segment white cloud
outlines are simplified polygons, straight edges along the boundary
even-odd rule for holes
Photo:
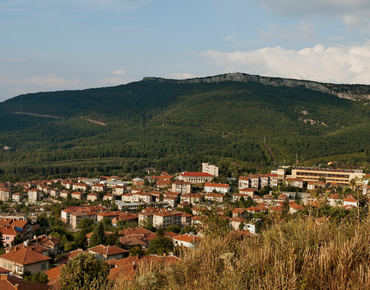
[[[228,53],[218,51],[210,50],[200,53],[205,59],[207,63],[220,67],[226,72],[236,72],[236,71],[269,76],[283,77],[301,79],[314,80],[323,82],[346,83],[359,83],[370,84],[370,41],[361,46],[348,46],[330,47],[326,48],[320,44],[312,48],[308,47],[300,50],[293,50],[285,49],[279,46],[272,48],[268,47],[252,51],[243,52],[239,51]]]
[[[59,77],[55,74],[53,73],[46,76],[37,76],[23,80],[19,81],[17,81],[25,84],[41,86],[58,87],[66,87],[64,86],[73,87],[77,87],[79,82],[77,79],[72,79],[68,80],[61,77]]]
[[[360,29],[364,31],[370,31],[370,22],[369,18],[370,8],[370,1],[366,0],[312,0],[308,1],[300,0],[282,0],[278,1],[274,0],[258,0],[258,3],[265,7],[266,9],[285,16],[296,17],[321,15],[330,16],[341,20],[343,24],[347,26],[350,29]]]
[[[111,74],[118,75],[125,75],[126,72],[124,71],[126,70],[120,69],[115,71]]]

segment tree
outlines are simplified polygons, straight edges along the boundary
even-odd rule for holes
[[[145,251],[143,251],[143,249],[139,246],[137,246],[132,248],[129,250],[129,254],[130,252],[132,256],[141,256],[145,255]]]
[[[177,225],[172,225],[174,226],[168,226],[166,229],[167,232],[173,232],[177,234],[179,234],[181,231],[181,227]]]
[[[0,232],[0,248],[4,248],[4,238],[1,231]]]
[[[96,229],[94,230],[92,235],[90,238],[89,245],[90,247],[102,244],[105,244],[106,239],[104,230],[104,226],[102,222],[99,222],[97,225]]]
[[[19,235],[21,234],[16,234],[12,243],[13,245],[17,245],[24,242],[23,241],[23,240],[21,236]]]
[[[167,237],[165,237],[157,236],[157,237],[150,241],[150,242],[149,246],[147,250],[147,254],[154,254],[161,255],[164,253],[168,254],[168,253],[173,251],[173,243],[171,239]]]
[[[82,290],[99,289],[103,289],[108,283],[108,279],[107,279],[110,269],[109,265],[103,261],[99,260],[93,255],[89,253],[80,253],[79,255],[69,261],[64,268],[61,269],[60,280],[59,280],[63,290]]]
[[[23,277],[24,281],[32,282],[37,283],[47,284],[49,281],[47,274],[46,274],[43,272],[41,272],[31,275],[31,272],[27,271],[24,271],[24,273]]]
[[[78,248],[86,248],[87,240],[84,229],[83,231],[82,229],[81,231],[75,234],[74,239],[75,246]]]

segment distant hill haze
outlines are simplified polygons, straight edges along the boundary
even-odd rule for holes
[[[194,169],[200,162],[228,160],[237,166],[248,168],[266,168],[275,164],[295,163],[297,155],[300,162],[316,163],[335,160],[362,165],[367,159],[370,141],[369,125],[370,115],[369,86],[324,84],[317,82],[257,76],[236,73],[209,77],[184,80],[171,80],[159,78],[145,78],[141,81],[113,87],[71,91],[43,92],[18,96],[0,104],[0,149],[7,145],[12,150],[0,150],[0,166],[36,166],[75,162],[94,162],[108,158],[131,158],[158,162],[184,159],[183,166],[172,164],[173,168]]]

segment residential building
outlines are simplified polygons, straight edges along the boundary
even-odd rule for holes
[[[91,186],[91,191],[94,192],[105,192],[106,187],[105,186],[105,185],[98,183],[99,184],[95,184]]]
[[[55,256],[59,255],[61,250],[60,248],[60,244],[61,240],[55,237],[48,235],[40,235],[31,240],[30,240],[29,244],[32,245],[40,245],[45,247],[49,249],[49,254],[51,254]]]
[[[77,200],[81,200],[84,199],[85,195],[85,193],[83,192],[76,191],[71,193],[71,197],[77,199]]]
[[[180,199],[181,203],[186,202],[190,203],[188,204],[194,203],[198,203],[202,201],[202,195],[198,193],[193,193],[191,194],[185,194],[181,195]]]
[[[95,224],[97,221],[97,214],[99,213],[93,212],[87,212],[83,211],[85,212],[74,212],[70,214],[70,224],[73,229],[77,229],[80,222],[82,220],[86,218],[92,219]]]
[[[190,194],[192,191],[192,184],[189,182],[177,181],[173,183],[172,184],[172,192],[176,192],[182,194]]]
[[[229,184],[210,183],[209,183],[205,183],[204,186],[204,192],[208,193],[216,191],[218,193],[226,194],[228,193],[230,189]]]
[[[198,172],[184,172],[186,173],[181,173],[179,176],[179,180],[186,182],[190,182],[192,184],[201,184],[206,182],[210,182],[214,177],[214,176],[208,173]]]
[[[343,198],[343,206],[349,206],[358,207],[359,203],[358,200],[355,199],[351,196],[346,197],[348,198]]]
[[[88,191],[89,190],[89,186],[87,184],[83,183],[74,183],[76,184],[72,184],[72,190]]]
[[[153,216],[153,226],[157,228],[159,227],[164,228],[168,226],[175,225],[177,225],[181,226],[181,224],[182,212],[174,211],[169,211],[163,210],[162,212],[156,213]]]
[[[143,186],[144,184],[144,179],[138,178],[134,178],[132,181],[133,185],[139,187]]]
[[[298,205],[298,204],[292,201],[289,203],[290,213],[292,214],[298,211],[303,210],[304,210],[304,207],[302,205]]]
[[[50,190],[50,196],[56,198],[60,196],[60,192],[62,192],[58,189],[53,188],[53,189]]]
[[[117,186],[119,185],[115,186],[112,189],[112,194],[117,195],[115,196],[120,196],[124,194],[126,191],[126,187],[124,186]]]
[[[114,259],[118,260],[123,258],[127,255],[128,251],[124,249],[114,246],[110,246],[98,245],[100,246],[93,247],[88,249],[88,252],[94,255],[100,260],[109,260]]]
[[[3,201],[9,201],[7,200],[11,199],[11,190],[8,188],[0,188],[0,199]]]
[[[154,200],[153,196],[149,193],[144,192],[140,192],[138,193],[134,193],[132,196],[132,202],[140,202],[149,203],[154,202]]]
[[[244,194],[242,195],[253,197],[255,193],[256,190],[252,188],[244,188],[239,190],[239,194]]]
[[[286,168],[280,167],[278,167],[276,168],[272,170],[271,169],[271,174],[277,175],[279,180],[284,180],[285,178],[286,172]]]
[[[31,248],[22,248],[14,252],[11,252],[0,255],[0,265],[4,268],[10,270],[13,274],[18,275],[23,275],[25,267],[32,274],[33,274],[45,271],[49,269],[49,265],[51,258],[40,253],[36,251]]]
[[[60,192],[60,197],[65,198],[67,198],[70,193],[68,192],[70,191],[64,190]]]
[[[88,194],[87,195],[87,200],[93,202],[99,199],[99,195],[95,193],[90,193]]]
[[[269,180],[269,186],[272,187],[276,187],[278,186],[280,182],[280,178],[279,178],[278,174],[274,174],[270,173],[272,174],[268,174]]]
[[[336,183],[339,185],[348,185],[352,179],[357,179],[355,178],[362,179],[365,175],[362,170],[340,169],[327,168],[311,167],[294,167],[292,170],[292,178],[299,178],[306,182],[313,181],[317,181],[321,178],[325,178],[327,183]]]
[[[28,201],[31,202],[35,202],[41,199],[41,191],[40,191],[37,189],[29,189],[27,195],[28,193]]]
[[[202,240],[201,238],[195,235],[189,234],[185,234],[183,235],[177,236],[173,238],[174,245],[177,246],[183,246],[190,249],[194,249],[198,243]]]
[[[250,182],[250,187],[254,189],[257,189],[258,191],[260,184],[260,179],[259,175],[251,175],[249,176]]]
[[[55,289],[57,289],[52,287],[54,286],[39,283],[29,282],[25,281],[19,277],[5,274],[1,274],[0,279],[0,289],[5,290],[50,290]]]
[[[113,194],[107,194],[103,196],[103,201],[108,200],[112,201],[112,200],[116,199],[115,198]]]
[[[302,179],[298,178],[289,178],[285,180],[285,183],[286,185],[300,188],[303,188],[304,184],[304,181]]]
[[[224,199],[224,195],[223,194],[213,193],[214,192],[205,194],[205,200],[206,200],[219,203],[223,203]]]
[[[218,177],[219,175],[219,167],[215,166],[216,165],[212,165],[208,163],[202,163],[202,172],[210,174],[215,177]]]
[[[172,185],[172,181],[170,180],[157,180],[156,183],[157,188],[164,188],[171,187]]]
[[[238,187],[239,191],[240,189],[249,188],[250,186],[250,180],[248,176],[240,176],[239,179]]]
[[[17,192],[12,195],[12,200],[16,202],[20,202],[25,196],[26,195]]]
[[[110,219],[111,222],[114,218],[120,217],[119,216],[123,213],[120,211],[117,211],[113,212],[102,212],[97,214],[97,222],[100,222],[102,220],[106,217]]]

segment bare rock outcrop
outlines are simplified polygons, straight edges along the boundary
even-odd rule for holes
[[[225,74],[208,77],[179,80],[161,78],[151,77],[145,77],[142,81],[151,81],[175,83],[183,84],[184,83],[204,83],[233,82],[241,82],[245,83],[250,82],[254,82],[272,86],[277,86],[294,87],[303,86],[307,89],[338,96],[340,98],[355,100],[370,99],[370,86],[366,85],[352,85],[340,84],[322,83],[311,81],[273,77],[267,77],[256,75],[252,75],[240,73],[228,73],[230,74]]]

